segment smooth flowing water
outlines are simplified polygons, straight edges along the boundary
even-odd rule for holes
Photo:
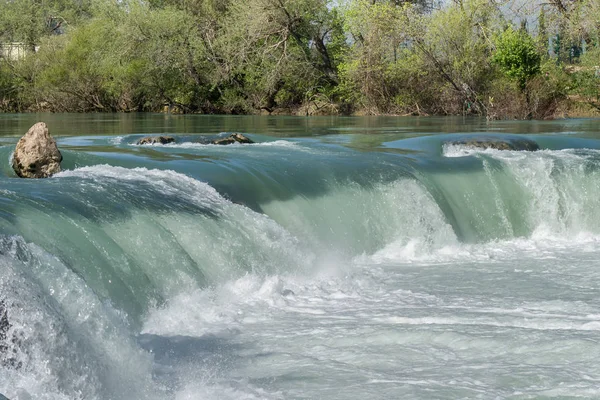
[[[9,329],[0,335],[0,392],[11,399],[463,399],[600,398],[600,121],[504,122],[450,118],[350,118],[228,117],[150,115],[81,115],[0,115],[0,303],[8,317]],[[10,156],[19,137],[36,121],[45,120],[63,152],[63,172],[44,180],[17,179],[10,167]],[[450,143],[475,137],[535,140],[540,151],[478,150]],[[257,143],[248,145],[215,146],[198,143],[202,136],[221,136],[241,131]],[[147,134],[170,134],[177,139],[172,145],[137,146],[135,141]]]

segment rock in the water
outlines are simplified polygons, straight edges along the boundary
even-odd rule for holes
[[[474,138],[472,139],[450,142],[447,144],[457,145],[461,145],[474,148],[485,149],[507,150],[518,151],[534,151],[539,150],[539,145],[534,141],[527,139],[510,139],[506,140],[487,138]]]
[[[62,156],[57,146],[56,142],[51,136],[45,123],[41,122],[32,126],[26,134],[17,143],[12,162],[12,167],[18,176],[24,178],[45,178],[61,171],[60,163],[62,160]]]
[[[223,145],[227,145],[237,143],[247,144],[251,144],[255,142],[243,135],[239,133],[234,133],[229,136],[225,138],[219,139],[212,141],[212,144]]]
[[[174,143],[176,139],[170,136],[149,136],[141,139],[136,143],[139,145],[146,145],[161,144],[165,144]]]

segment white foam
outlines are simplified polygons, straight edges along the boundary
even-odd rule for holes
[[[495,150],[490,149],[478,149],[474,147],[470,146],[463,145],[451,144],[445,143],[442,148],[442,152],[443,156],[451,158],[465,157],[473,155],[478,153],[485,152],[491,152]]]
[[[10,324],[9,337],[17,337],[18,341],[10,341],[9,351],[14,351],[17,359],[22,365],[21,370],[0,364],[0,391],[11,398],[28,398],[56,400],[94,398],[118,395],[145,396],[154,390],[150,377],[151,361],[134,343],[127,331],[127,324],[108,304],[104,304],[82,279],[59,260],[35,245],[27,244],[20,238],[13,238],[11,242],[4,238],[3,249],[7,254],[0,256],[0,292],[7,306]]]
[[[483,148],[472,146],[465,144],[461,144],[445,143],[442,147],[442,154],[444,157],[453,158],[465,157],[482,154],[501,157],[507,155],[510,157],[515,156],[525,156],[531,152],[515,150],[500,150],[492,148]],[[541,151],[547,151],[546,149]]]
[[[131,169],[104,164],[92,166],[83,167],[72,170],[66,170],[52,176],[52,178],[57,179],[68,177],[74,177],[85,178],[95,180],[109,178],[126,182],[145,181],[158,189],[163,193],[185,195],[190,198],[195,199],[202,199],[203,202],[209,202],[216,207],[220,203],[232,204],[231,202],[220,195],[216,190],[206,183],[197,180],[180,173],[170,170],[164,170],[141,168],[135,168]]]
[[[220,286],[210,289],[201,289],[191,292],[182,294],[170,300],[166,307],[159,308],[150,313],[142,330],[142,334],[156,334],[165,336],[184,335],[197,337],[208,334],[223,334],[237,329],[243,324],[249,322],[243,310],[247,307],[251,307],[263,304],[267,307],[276,307],[285,305],[287,301],[284,291],[284,282],[277,276],[264,277],[249,274],[241,278],[227,282]],[[198,309],[204,310],[199,314]]]
[[[110,143],[114,145],[119,145],[123,142],[124,138],[123,136],[117,136],[110,139]]]
[[[578,331],[600,331],[600,319],[587,322],[582,322],[575,320],[570,320],[569,316],[564,315],[559,318],[532,318],[530,315],[528,319],[521,318],[517,318],[510,320],[500,321],[496,319],[482,317],[476,318],[468,318],[452,317],[448,318],[430,317],[421,317],[417,318],[401,317],[374,318],[374,321],[378,323],[397,325],[432,325],[453,326],[476,325],[482,327],[507,328],[516,328],[545,331],[561,330]]]
[[[362,256],[355,259],[356,263],[395,264],[399,263],[418,264],[443,264],[457,262],[476,262],[491,263],[509,261],[525,257],[535,256],[541,259],[548,257],[552,258],[559,254],[569,253],[576,249],[580,252],[585,253],[595,251],[600,243],[600,235],[587,232],[582,232],[571,237],[564,237],[545,230],[536,230],[530,238],[515,238],[503,240],[496,240],[480,244],[457,243],[436,247],[415,238],[407,243],[401,240],[390,243],[370,256]]]
[[[263,400],[278,400],[286,398],[280,393],[270,393],[265,390],[254,388],[246,382],[241,382],[244,386],[243,389],[239,388],[236,389],[226,385],[218,385],[203,383],[197,383],[192,379],[186,379],[187,383],[184,388],[176,393],[175,400]]]

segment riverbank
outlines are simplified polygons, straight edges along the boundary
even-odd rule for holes
[[[467,114],[443,115],[431,115],[417,108],[414,111],[402,113],[390,113],[384,114],[378,113],[374,113],[373,110],[365,109],[355,111],[349,114],[341,114],[334,112],[338,109],[333,105],[323,105],[321,106],[305,106],[292,109],[276,109],[271,112],[262,110],[256,115],[305,116],[330,116],[334,115],[355,116],[388,116],[407,117],[411,116],[422,117],[426,117],[435,116],[439,117],[458,116],[477,116],[479,115]],[[549,120],[573,118],[600,118],[600,103],[583,98],[577,95],[572,95],[558,103],[556,110],[543,118],[536,118],[540,120]],[[500,116],[496,115],[488,119],[497,120],[518,120],[537,119],[535,118],[517,118],[513,115],[507,116]]]
[[[551,100],[545,99],[546,104],[542,106],[535,104],[529,108],[537,109],[535,113],[528,111],[524,96],[515,95],[514,97],[506,96],[507,100],[497,102],[492,96],[488,100],[487,114],[482,114],[473,109],[469,109],[468,104],[461,113],[436,114],[428,112],[417,104],[411,107],[397,108],[389,112],[380,112],[376,109],[367,107],[351,107],[321,98],[313,100],[303,104],[281,107],[239,110],[230,110],[218,108],[212,108],[205,110],[194,110],[182,105],[168,105],[139,110],[134,108],[130,109],[73,109],[57,106],[47,101],[41,101],[28,106],[12,104],[8,101],[0,102],[0,113],[86,113],[90,112],[109,113],[126,113],[147,112],[174,115],[243,115],[266,116],[334,116],[357,117],[367,116],[422,117],[484,117],[489,120],[548,120],[572,118],[600,118],[600,101],[577,94],[560,95]],[[537,98],[537,104],[541,99]]]

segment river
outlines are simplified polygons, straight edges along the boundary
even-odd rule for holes
[[[600,392],[600,121],[596,120],[530,121],[525,122],[454,118],[185,116],[154,114],[0,114],[0,298],[11,326],[0,340],[0,392],[12,400],[57,399],[466,399],[599,398]],[[45,121],[63,153],[63,172],[44,180],[16,179],[9,163],[17,139],[39,120]],[[507,141],[526,139],[536,142],[540,151],[477,150],[458,143],[475,137]],[[218,137],[241,131],[256,144],[221,146],[198,143],[201,136]],[[136,146],[143,135],[174,135],[176,144]]]

